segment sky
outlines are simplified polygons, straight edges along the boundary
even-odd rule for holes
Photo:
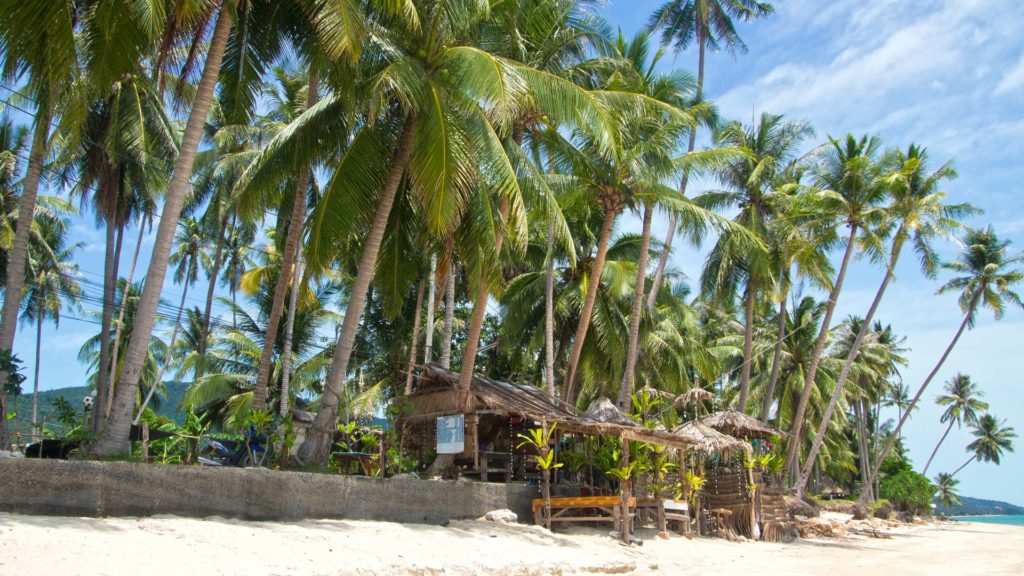
[[[919,1],[779,0],[769,19],[739,25],[749,51],[743,55],[708,54],[704,93],[718,105],[722,117],[747,121],[765,111],[809,121],[816,129],[815,143],[848,133],[881,135],[887,145],[905,148],[911,141],[928,147],[934,165],[952,159],[960,177],[945,187],[950,202],[970,202],[986,210],[971,226],[991,224],[1016,252],[1024,247],[1024,97],[1024,11],[1013,2],[976,0]],[[974,329],[965,334],[923,398],[922,406],[904,430],[911,457],[920,469],[943,431],[934,397],[956,372],[968,373],[984,390],[993,413],[1024,434],[1024,355],[1019,355],[1024,326],[1024,312],[1012,310],[998,323],[986,311]],[[949,275],[932,282],[922,277],[909,257],[900,266],[876,317],[907,337],[909,366],[903,371],[903,381],[916,390],[958,328],[961,317],[954,296],[935,296],[935,290]],[[44,329],[40,387],[45,389],[82,385],[83,371],[76,358],[80,346],[99,329],[88,312],[66,313],[57,332],[49,323]],[[1006,455],[1001,466],[975,462],[959,473],[961,494],[1004,500],[1024,505],[1024,445],[1019,453]],[[865,314],[883,273],[868,262],[854,262],[837,308],[836,319]],[[85,243],[78,257],[84,277],[100,282],[103,265],[103,233],[88,216],[72,219],[72,237]],[[609,1],[596,11],[629,35],[640,29],[660,1]],[[967,431],[954,428],[928,474],[953,470],[969,457],[964,449],[971,437]],[[705,254],[678,243],[671,264],[697,279]],[[30,374],[34,364],[34,326],[21,326],[14,346]],[[662,66],[697,70],[695,53],[667,54]],[[189,294],[188,305],[202,305],[207,282],[202,277]],[[141,277],[152,249],[152,234],[145,237],[137,279]],[[167,302],[177,304],[182,289],[168,281],[163,292]],[[640,231],[638,218],[627,215],[617,228],[621,232]],[[666,223],[660,216],[653,226],[655,237],[664,237]],[[946,259],[955,255],[956,246],[939,246]],[[126,275],[131,251],[126,249],[120,274]],[[695,195],[711,183],[695,183],[688,192]],[[216,305],[215,314],[228,314],[224,306]]]

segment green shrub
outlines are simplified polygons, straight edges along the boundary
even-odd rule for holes
[[[890,501],[897,510],[910,512],[921,515],[929,515],[931,510],[930,505],[936,490],[933,484],[924,476],[909,469],[904,469],[882,480],[880,487],[880,496]]]

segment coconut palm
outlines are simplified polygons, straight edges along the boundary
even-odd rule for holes
[[[962,501],[956,491],[959,482],[950,473],[940,473],[935,477],[934,482],[937,491],[936,498],[944,507],[949,508],[955,505],[959,505]]]
[[[771,4],[754,0],[669,0],[654,12],[650,18],[648,26],[653,31],[662,31],[662,46],[672,45],[678,53],[696,42],[698,53],[698,66],[693,103],[698,104],[703,102],[703,92],[705,65],[705,52],[709,47],[713,52],[722,49],[734,54],[748,50],[735,28],[735,22],[767,17],[775,10]],[[678,224],[676,214],[670,213],[664,248],[658,262],[648,300],[648,309],[653,308],[664,277],[665,270]],[[679,196],[685,196],[690,174],[684,170],[679,186]],[[689,132],[687,154],[695,149],[696,137],[696,127]]]
[[[973,452],[971,457],[951,474],[951,478],[959,473],[965,467],[974,461],[987,462],[992,462],[999,466],[1004,451],[1009,452],[1014,452],[1013,440],[1017,437],[1013,427],[1006,426],[1004,421],[1000,421],[990,414],[984,414],[974,426],[970,433],[976,438],[965,447],[968,452]]]
[[[0,12],[0,78],[9,85],[24,80],[23,92],[35,105],[32,142],[18,202],[18,222],[8,255],[7,277],[4,284],[6,288],[0,323],[0,350],[12,350],[20,306],[22,302],[30,232],[45,160],[48,152],[51,123],[58,103],[77,78],[76,8],[79,3],[72,0],[56,0],[42,3],[14,3]],[[8,446],[7,418],[0,418],[0,449]],[[0,389],[0,411],[7,412],[6,393]]]
[[[1024,308],[1024,303],[1013,288],[1024,280],[1024,274],[1011,267],[1024,261],[1024,256],[1008,254],[1009,241],[1001,241],[991,227],[983,229],[968,228],[963,241],[964,247],[956,260],[942,264],[943,268],[963,275],[952,278],[938,290],[939,295],[960,290],[958,303],[964,317],[953,338],[932,370],[921,385],[900,419],[892,435],[879,455],[869,479],[873,482],[878,473],[882,462],[892,449],[905,423],[930,383],[934,378],[965,331],[974,326],[979,310],[989,308],[997,321],[1002,318],[1008,306]],[[858,500],[864,501],[863,493]]]
[[[975,425],[978,420],[979,414],[985,413],[989,409],[989,404],[979,399],[985,395],[967,375],[958,373],[947,383],[946,388],[947,393],[937,397],[936,401],[938,405],[946,407],[939,422],[948,422],[948,425],[925,465],[922,474],[926,474],[934,458],[955,423],[959,428],[962,424]]]
[[[812,219],[812,228],[825,237],[838,236],[838,230],[843,227],[847,228],[846,249],[830,293],[825,313],[805,377],[804,386],[794,417],[790,434],[791,439],[801,438],[804,417],[815,383],[819,363],[824,353],[831,327],[831,318],[842,290],[848,265],[855,250],[859,234],[863,237],[867,246],[872,247],[879,245],[872,226],[877,225],[882,212],[879,206],[886,196],[887,190],[880,182],[881,167],[877,157],[881,144],[878,138],[865,136],[858,139],[851,134],[840,140],[832,139],[823,153],[823,159],[815,174],[815,182],[818,192],[801,196],[795,201],[798,210],[805,210]],[[786,465],[795,481],[799,472],[799,442],[791,442],[787,449]]]
[[[891,201],[885,212],[889,226],[895,226],[887,267],[882,281],[870,306],[861,329],[849,350],[844,366],[826,409],[826,424],[837,404],[868,328],[894,274],[894,270],[906,242],[910,240],[920,260],[923,274],[929,278],[934,278],[939,262],[931,243],[936,238],[951,238],[960,225],[959,219],[977,212],[970,204],[949,205],[943,204],[945,194],[937,188],[945,180],[956,176],[950,164],[945,164],[932,173],[928,172],[926,149],[911,144],[905,154],[898,150],[893,151],[887,162],[895,168],[887,179]],[[810,477],[814,459],[826,432],[825,423],[818,431],[797,486],[798,492],[802,491]]]
[[[78,265],[71,261],[75,251],[82,246],[81,241],[70,245],[66,227],[63,221],[50,218],[40,218],[38,226],[46,243],[46,250],[30,250],[29,269],[30,278],[28,282],[22,321],[36,324],[36,361],[34,373],[32,411],[32,425],[37,426],[39,378],[43,323],[49,320],[58,326],[65,303],[73,309],[79,307],[82,289],[77,279]]]
[[[773,234],[773,221],[783,209],[784,196],[778,195],[775,186],[797,158],[796,154],[801,142],[813,132],[805,122],[785,122],[783,116],[763,113],[756,126],[745,127],[738,122],[731,122],[716,133],[716,141],[721,145],[734,147],[747,152],[748,156],[736,159],[717,171],[716,175],[726,188],[722,191],[704,193],[695,200],[698,204],[712,209],[738,208],[739,212],[732,221],[751,232],[768,245]],[[740,391],[737,409],[745,412],[753,360],[754,313],[759,293],[770,288],[774,281],[770,255],[766,250],[753,250],[737,244],[733,235],[723,234],[709,253],[702,277],[702,288],[705,293],[732,299],[740,283],[744,284],[744,326],[743,361],[740,372]]]

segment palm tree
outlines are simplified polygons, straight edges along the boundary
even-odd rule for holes
[[[827,430],[827,424],[838,401],[869,326],[892,278],[904,244],[909,240],[919,256],[923,274],[930,279],[935,277],[938,259],[930,242],[937,237],[951,238],[954,231],[961,227],[958,219],[977,212],[970,204],[944,205],[942,201],[946,195],[937,188],[941,182],[956,175],[948,162],[932,173],[927,172],[927,150],[911,144],[906,155],[896,149],[886,161],[896,168],[888,179],[891,202],[884,215],[899,227],[894,234],[886,271],[858,334],[849,350],[844,366],[825,411],[825,419],[818,431],[797,486],[799,493],[809,480],[813,463]]]
[[[954,479],[953,475],[948,473],[941,473],[935,477],[934,481],[937,491],[936,498],[945,508],[950,508],[961,503],[961,499],[956,492],[959,480]]]
[[[684,50],[694,42],[698,46],[698,67],[693,104],[703,103],[703,92],[706,48],[716,51],[723,48],[733,54],[748,50],[735,28],[735,20],[745,21],[769,16],[775,10],[771,4],[754,0],[669,0],[653,13],[648,26],[653,31],[662,30],[662,46],[673,45],[677,52]],[[653,309],[662,283],[677,224],[676,214],[670,213],[667,234],[655,273],[647,304],[649,309]],[[690,173],[684,170],[679,186],[679,196],[685,196]],[[687,154],[695,149],[696,127],[689,132]]]
[[[1012,288],[1024,280],[1024,274],[1017,270],[1008,268],[1024,261],[1024,256],[1007,254],[1010,241],[1001,241],[991,227],[983,229],[968,228],[963,242],[964,248],[955,261],[944,263],[941,267],[964,275],[952,278],[938,290],[938,295],[960,290],[958,303],[963,314],[963,319],[956,333],[935,366],[919,388],[876,461],[869,479],[872,483],[878,472],[882,462],[892,449],[902,429],[927,387],[934,378],[965,331],[974,326],[979,309],[986,308],[991,310],[996,320],[1002,319],[1007,304],[1024,309],[1024,303]],[[864,501],[864,494],[858,499]]]
[[[1006,426],[1004,421],[1000,421],[990,414],[984,414],[973,428],[971,432],[975,439],[965,448],[969,452],[973,452],[971,457],[951,474],[951,478],[957,474],[970,463],[975,461],[992,462],[999,466],[1004,451],[1014,452],[1013,440],[1017,437],[1013,427]]]
[[[37,219],[37,225],[46,244],[46,250],[30,250],[29,271],[30,276],[22,320],[36,325],[36,361],[34,374],[32,412],[32,426],[37,426],[39,379],[41,356],[42,328],[45,321],[50,320],[58,327],[65,302],[75,309],[79,304],[82,289],[77,279],[78,267],[72,260],[74,252],[82,246],[81,242],[68,245],[67,230],[63,221],[46,217]]]
[[[0,350],[12,350],[20,307],[22,302],[30,232],[45,159],[48,153],[51,122],[59,101],[77,78],[78,59],[76,33],[77,0],[55,0],[42,3],[15,3],[0,11],[0,78],[9,85],[24,79],[24,93],[36,106],[33,121],[33,134],[27,169],[22,182],[18,208],[18,222],[8,255],[6,287],[0,323]],[[7,418],[0,418],[0,449],[8,446]],[[7,414],[6,393],[0,389],[0,411]]]
[[[773,221],[783,209],[784,196],[776,193],[775,186],[796,159],[796,152],[802,141],[814,132],[805,122],[785,122],[782,116],[764,113],[756,126],[745,127],[738,122],[731,122],[716,134],[718,144],[744,150],[749,156],[736,159],[717,171],[718,179],[727,187],[725,191],[704,193],[694,201],[708,208],[738,208],[739,212],[732,221],[748,230],[767,244],[774,244],[769,238],[775,234]],[[737,245],[732,234],[723,234],[709,254],[702,278],[702,288],[705,293],[732,298],[740,282],[744,282],[744,336],[739,395],[737,410],[745,411],[749,392],[751,368],[753,363],[754,313],[759,291],[768,289],[774,280],[768,251],[744,249]]]
[[[804,386],[794,417],[790,434],[791,439],[800,439],[806,409],[814,386],[820,360],[825,350],[831,325],[831,319],[843,286],[848,265],[855,250],[859,234],[867,237],[869,246],[877,245],[872,225],[877,223],[880,214],[879,203],[885,198],[886,190],[879,181],[880,167],[876,157],[881,144],[877,138],[865,136],[858,140],[851,134],[842,140],[832,139],[816,174],[816,182],[819,192],[802,196],[797,200],[808,205],[803,207],[814,220],[812,227],[825,236],[838,235],[839,227],[846,227],[848,231],[844,256],[831,290],[825,313],[804,381]],[[799,442],[791,441],[787,451],[786,463],[795,481],[799,472]]]
[[[959,428],[962,423],[973,425],[977,423],[979,414],[988,410],[989,404],[979,399],[985,395],[967,375],[957,373],[946,385],[947,394],[941,395],[936,399],[936,404],[946,407],[939,422],[948,422],[948,425],[925,465],[922,474],[926,474],[934,457],[951,430],[955,423]]]

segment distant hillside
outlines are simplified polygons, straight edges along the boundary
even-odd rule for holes
[[[961,497],[962,503],[949,508],[940,505],[935,511],[936,513],[951,516],[992,515],[1024,515],[1024,508],[1015,505],[1000,501],[989,500],[966,497]]]
[[[57,397],[62,396],[74,407],[81,412],[83,405],[82,399],[91,392],[90,388],[85,386],[47,390],[39,392],[39,418],[46,423],[47,427],[59,434],[60,429],[59,424],[53,420],[54,407],[53,402]],[[154,403],[159,403],[155,411],[162,416],[166,416],[179,423],[183,423],[185,418],[184,412],[179,407],[188,383],[172,383],[167,383],[168,398],[155,398]],[[18,416],[14,422],[13,431],[28,434],[31,428],[32,396],[31,391],[18,397],[15,407]]]

